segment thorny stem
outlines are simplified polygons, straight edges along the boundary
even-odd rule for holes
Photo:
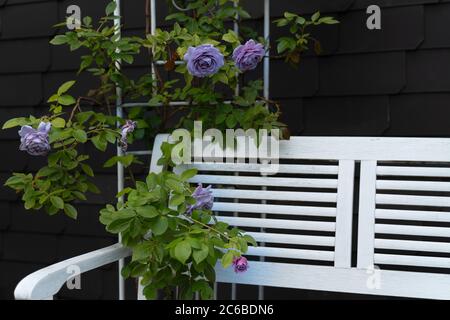
[[[133,185],[136,185],[136,181],[133,173],[130,167],[126,168],[128,169],[128,172]]]
[[[73,118],[77,109],[80,111],[78,112],[82,112],[80,105],[83,100],[90,102],[91,104],[95,104],[100,105],[100,103],[96,100],[92,98],[82,96],[78,98],[72,110],[69,118],[68,121],[71,121]]]
[[[185,216],[192,222],[196,223],[213,231],[221,235],[227,239],[227,240],[231,241],[231,238],[226,234],[214,228],[209,225],[203,223],[195,219],[190,216]]]

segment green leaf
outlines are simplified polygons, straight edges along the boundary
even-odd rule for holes
[[[143,289],[143,293],[147,300],[153,300],[157,298],[157,294],[158,292],[156,288],[151,284],[150,284]]]
[[[232,252],[231,251],[227,251],[223,256],[221,260],[222,266],[225,268],[229,267],[232,264],[234,256]]]
[[[80,165],[82,169],[85,174],[91,177],[94,177],[94,173],[92,169],[89,165],[82,163]]]
[[[278,53],[282,53],[288,49],[290,50],[294,50],[296,47],[296,42],[294,38],[287,37],[283,37],[277,40],[278,42],[277,49]]]
[[[246,241],[254,246],[257,246],[257,244],[256,240],[252,237],[248,235],[244,235],[244,238]]]
[[[133,249],[132,261],[140,260],[144,260],[148,259],[151,255],[151,248],[148,243],[138,243]]]
[[[57,101],[59,97],[57,94],[54,94],[46,101],[50,103],[53,102],[57,102]]]
[[[145,205],[147,206],[144,206],[136,208],[136,210],[137,214],[144,218],[153,218],[159,215],[159,214],[158,210],[154,207],[149,205]]]
[[[227,33],[222,36],[222,40],[223,40],[229,43],[238,43],[239,41],[237,34],[234,31],[230,30],[229,29],[228,33]]]
[[[170,178],[166,180],[165,183],[171,190],[173,190],[178,193],[182,193],[184,192],[184,188],[183,183],[180,182]]]
[[[130,155],[120,156],[119,155],[118,160],[125,168],[129,166],[133,163],[134,157],[134,155],[132,154],[128,154]]]
[[[110,2],[107,6],[105,10],[106,15],[109,16],[113,13],[114,13],[114,12],[116,8],[116,4],[113,0],[113,2]]]
[[[84,182],[87,184],[87,190],[91,192],[96,194],[100,194],[101,192],[97,186],[91,182],[89,181]]]
[[[68,81],[63,84],[58,88],[57,95],[60,96],[64,93],[68,91],[75,83],[77,81],[73,80],[70,80],[72,81]]]
[[[80,72],[84,70],[90,66],[92,66],[91,65],[93,61],[93,57],[91,56],[84,56],[83,55],[82,60],[80,64],[80,67],[78,72]]]
[[[172,207],[176,207],[181,204],[185,201],[185,196],[183,195],[177,194],[179,195],[175,195],[170,199],[169,204]]]
[[[312,15],[311,20],[313,22],[317,21],[318,20],[320,16],[320,12],[318,11]]]
[[[53,206],[59,209],[64,209],[64,203],[63,199],[57,196],[52,196],[51,195],[50,200]]]
[[[65,106],[71,105],[75,104],[76,101],[75,98],[69,95],[61,95],[58,99],[58,103]]]
[[[23,117],[19,117],[21,118],[14,118],[9,120],[4,123],[2,129],[6,129],[11,128],[18,126],[26,125],[27,123],[27,119]]]
[[[96,135],[98,136],[94,136],[91,140],[94,145],[98,150],[102,151],[106,151],[107,145],[107,140],[101,135]]]
[[[183,264],[185,264],[192,252],[192,250],[190,244],[186,241],[180,241],[175,247],[174,252],[175,258]]]
[[[150,173],[146,178],[146,183],[148,188],[151,190],[155,188],[157,184],[157,182],[156,178],[157,178],[156,174],[152,173]]]
[[[336,20],[332,17],[328,17],[330,16],[326,17],[323,17],[318,20],[319,23],[330,24],[337,24],[340,22]]]
[[[51,122],[52,126],[56,128],[64,128],[66,123],[65,119],[59,117],[54,119]]]
[[[84,24],[84,25],[89,26],[90,26],[92,22],[92,18],[88,16],[87,16],[82,19],[82,20]]]
[[[118,219],[112,222],[107,226],[107,230],[114,233],[118,233],[122,232],[128,228],[130,223],[133,220],[129,218],[124,218],[122,219]]]
[[[285,12],[284,15],[285,18],[289,19],[293,19],[297,17],[297,15],[293,13],[289,12]]]
[[[207,245],[203,244],[202,245],[200,250],[194,250],[193,254],[193,258],[196,263],[199,264],[204,260],[206,259],[209,253],[209,250]]]
[[[130,193],[133,189],[129,187],[128,187],[126,188],[125,188],[121,191],[117,193],[116,197],[118,198],[121,197],[126,194]]]
[[[74,219],[78,218],[77,217],[77,211],[75,207],[74,207],[70,204],[66,203],[65,205],[64,203],[64,211],[66,215]]]
[[[130,154],[131,155],[121,156],[116,156],[112,157],[109,159],[104,163],[104,167],[111,167],[120,162],[125,168],[132,164],[134,159],[134,155]]]
[[[157,235],[161,235],[165,233],[168,227],[168,221],[167,217],[164,216],[160,216],[160,217],[151,223],[151,229],[154,235],[159,236]]]
[[[55,45],[60,45],[64,44],[68,42],[68,38],[64,35],[56,35],[50,42],[50,44]]]
[[[85,131],[80,129],[77,129],[73,131],[73,136],[77,141],[81,143],[85,143],[87,140],[87,135]]]
[[[229,81],[228,82],[228,78],[226,74],[222,72],[218,73],[214,76],[214,80],[215,78],[216,80],[221,82],[227,85]]]
[[[300,16],[296,18],[296,23],[301,25],[305,24],[306,20],[306,19]]]
[[[149,105],[152,106],[158,106],[161,101],[160,97],[159,96],[155,96],[151,98],[148,102]]]
[[[91,111],[87,111],[85,112],[81,112],[76,114],[76,118],[79,123],[82,124],[88,120],[88,119],[95,113]]]
[[[282,27],[287,25],[289,24],[289,20],[285,19],[277,19],[279,20],[275,20],[274,22],[274,24],[275,22],[278,27]]]
[[[123,55],[122,58],[122,60],[129,64],[132,64],[134,60],[133,56],[131,55]]]
[[[118,156],[114,156],[112,157],[105,162],[103,166],[107,168],[107,167],[111,167],[115,165],[116,163],[117,165],[118,160]]]
[[[237,124],[237,120],[234,116],[233,114],[229,114],[226,119],[226,123],[227,127],[231,129],[235,128],[236,124]]]

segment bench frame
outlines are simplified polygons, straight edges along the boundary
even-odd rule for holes
[[[430,138],[377,138],[355,137],[293,137],[288,141],[281,141],[280,146],[280,159],[317,160],[329,160],[338,161],[335,238],[333,266],[326,266],[258,261],[252,261],[250,270],[243,275],[217,267],[217,282],[223,282],[304,289],[392,296],[441,299],[450,299],[450,274],[439,273],[383,270],[373,270],[374,264],[384,259],[390,264],[432,267],[450,267],[447,258],[440,258],[375,254],[376,245],[375,236],[378,227],[386,233],[386,226],[375,224],[376,204],[384,199],[377,194],[377,189],[402,188],[406,190],[447,191],[448,183],[429,184],[417,181],[387,183],[377,179],[377,174],[386,174],[386,168],[378,165],[378,161],[433,162],[450,162],[450,139]],[[130,255],[130,250],[118,243],[44,268],[25,277],[17,286],[15,292],[16,299],[51,299],[68,280],[67,267],[77,265],[82,273],[122,259]],[[353,203],[355,163],[360,163],[360,190],[358,216],[357,262],[356,268],[351,266]],[[160,134],[155,139],[150,171],[157,172],[163,169],[155,164],[160,155],[160,144],[168,139],[168,135]],[[418,196],[413,199],[421,202],[438,200],[450,207],[450,199],[443,197],[424,197]],[[436,230],[446,235],[444,228],[434,228],[418,227],[420,231],[415,230],[411,233],[421,235],[425,230],[430,236]],[[296,250],[301,257],[321,257],[321,253],[305,250]],[[443,217],[432,215],[429,221],[450,221],[442,211]],[[426,176],[428,171],[415,168],[412,176]],[[415,241],[414,244],[423,246],[425,251],[436,251],[435,246],[428,250],[425,242]],[[402,225],[397,225],[393,233],[400,234],[404,231]],[[440,170],[436,176],[450,177],[450,173]],[[399,203],[407,198],[395,197],[390,203]],[[447,243],[442,243],[444,247],[441,252],[450,252]],[[258,248],[258,252],[264,255],[267,248]],[[392,174],[398,174],[397,167],[391,167]],[[377,285],[371,285],[372,277],[376,277]]]

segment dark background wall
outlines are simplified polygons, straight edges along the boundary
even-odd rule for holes
[[[271,95],[282,102],[285,122],[289,124],[292,134],[299,135],[423,136],[450,136],[450,0],[272,0],[272,16],[280,16],[285,10],[307,14],[319,9],[324,13],[336,15],[342,24],[319,29],[315,36],[323,43],[324,53],[319,57],[308,53],[297,70],[275,60],[271,68]],[[108,1],[102,0],[0,0],[0,122],[18,116],[43,113],[46,109],[45,101],[61,83],[75,78],[79,55],[61,47],[50,46],[48,42],[57,31],[51,26],[64,20],[67,5],[76,4],[81,7],[82,15],[101,16]],[[102,169],[102,161],[108,158],[106,154],[97,157],[93,165],[97,168],[100,187],[106,192],[101,196],[91,197],[87,204],[80,205],[78,222],[61,216],[48,217],[44,214],[24,210],[16,194],[4,188],[0,188],[0,299],[11,299],[16,283],[27,274],[49,264],[114,243],[115,238],[106,233],[98,221],[98,211],[106,201],[113,199],[116,183],[114,172]],[[117,297],[116,266],[112,265],[85,275],[82,279],[82,290],[63,291],[58,298],[112,299]],[[18,138],[16,130],[0,131],[0,184],[14,171],[35,170],[44,162],[18,151]],[[144,0],[122,0],[125,34],[143,34],[144,20]],[[277,289],[266,290],[266,298],[344,298],[350,296]],[[376,4],[382,6],[382,31],[369,31],[365,26],[367,5]],[[255,19],[249,25],[261,31],[262,13],[262,0],[245,0]],[[89,77],[81,75],[75,88],[75,94],[84,94],[93,84]],[[128,72],[138,74],[148,71],[147,61],[142,57]],[[250,297],[256,290],[252,288],[242,287],[238,294],[239,298]],[[134,283],[129,283],[129,292],[133,291]],[[274,30],[274,36],[281,35]]]

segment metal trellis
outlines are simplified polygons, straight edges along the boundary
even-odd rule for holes
[[[263,63],[263,95],[265,99],[269,99],[269,88],[270,66],[269,50],[270,28],[270,0],[262,0],[264,7],[264,38],[266,41],[266,54]],[[122,91],[120,87],[116,87],[116,112],[117,116],[123,118],[125,108],[140,106],[141,107],[148,107],[148,104],[142,103],[123,103],[122,98]],[[116,8],[114,14],[116,17],[114,24],[116,28],[117,39],[120,39],[122,23],[120,18],[121,14],[121,0],[114,0],[116,4]],[[156,0],[150,0],[150,33],[154,34],[156,30]],[[125,283],[120,271],[124,265],[124,260],[119,260],[119,270],[118,274],[119,286],[119,300],[125,300]],[[118,162],[117,167],[117,186],[118,192],[122,191],[124,187],[124,169],[122,164]],[[152,151],[146,150],[129,151],[128,154],[143,155],[150,155]],[[168,104],[171,106],[181,106],[188,104],[184,101],[175,101]],[[261,285],[258,289],[258,299],[264,299],[264,289]],[[236,285],[232,284],[231,294],[232,300],[236,299]],[[122,149],[118,145],[117,150],[117,156],[123,155]],[[234,31],[238,33],[239,29],[238,23],[234,21]],[[155,71],[152,64],[151,72],[153,80],[155,76]],[[156,61],[156,65],[163,65],[166,61]],[[121,68],[119,59],[116,63],[117,68]],[[239,94],[239,88],[237,85],[235,93]],[[175,63],[183,63],[181,60]],[[119,241],[121,241],[121,237],[119,234]],[[217,283],[214,288],[217,289]],[[122,196],[119,201],[123,200]]]

